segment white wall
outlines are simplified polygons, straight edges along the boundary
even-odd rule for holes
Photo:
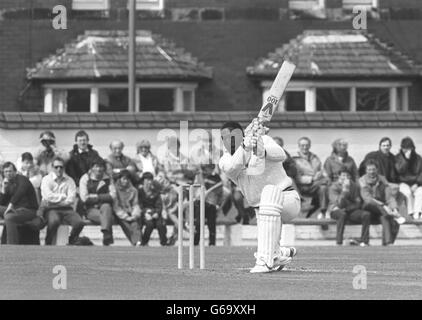
[[[282,137],[285,143],[286,150],[293,154],[297,149],[297,141],[299,137],[308,136],[312,141],[312,149],[323,161],[331,154],[331,142],[338,138],[345,138],[349,143],[349,153],[354,158],[358,165],[366,153],[377,149],[379,141],[383,136],[389,136],[393,142],[393,154],[398,151],[401,139],[406,136],[412,137],[416,145],[418,151],[422,154],[422,128],[400,129],[379,128],[373,129],[337,129],[339,128],[315,129],[298,128],[290,129],[272,129],[269,135]],[[120,139],[126,143],[125,153],[130,156],[134,156],[136,142],[147,138],[152,144],[152,151],[155,153],[158,147],[164,144],[157,140],[159,129],[148,130],[128,129],[90,129],[85,131],[87,131],[90,137],[90,141],[103,157],[107,156],[109,152],[108,145],[114,139]],[[6,161],[15,161],[19,155],[26,151],[33,152],[39,147],[39,135],[42,130],[27,129],[23,130],[10,130],[0,129],[0,153]],[[56,134],[57,145],[67,151],[71,149],[74,139],[74,135],[77,130],[59,129],[52,131]],[[175,129],[175,133],[179,134],[179,130]],[[191,137],[191,141],[197,141]]]

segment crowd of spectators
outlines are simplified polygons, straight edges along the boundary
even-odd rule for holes
[[[0,218],[4,220],[2,242],[9,244],[23,243],[23,238],[32,238],[24,233],[33,234],[46,227],[45,245],[54,244],[58,228],[62,224],[69,224],[72,229],[68,240],[69,244],[77,244],[81,242],[80,234],[87,220],[100,227],[105,247],[114,242],[113,225],[118,223],[132,246],[148,246],[152,231],[157,228],[161,245],[174,245],[177,239],[178,213],[178,185],[198,183],[206,187],[206,221],[209,232],[209,245],[216,245],[216,220],[219,213],[226,214],[233,206],[237,211],[236,221],[247,225],[254,216],[254,209],[250,208],[237,188],[222,175],[217,166],[202,160],[215,158],[214,152],[220,153],[219,148],[199,148],[187,156],[183,154],[179,140],[175,137],[168,138],[166,152],[157,156],[152,154],[150,141],[142,140],[136,144],[136,157],[126,156],[124,142],[116,139],[109,144],[110,154],[103,158],[90,143],[88,134],[82,130],[75,133],[75,143],[69,153],[57,147],[54,133],[49,131],[42,132],[40,136],[41,147],[33,155],[26,151],[14,162],[4,162],[1,167],[0,200]],[[381,138],[378,150],[367,154],[359,167],[348,153],[348,143],[343,139],[337,139],[332,143],[333,153],[323,162],[311,149],[311,139],[303,137],[298,140],[298,152],[288,154],[284,167],[302,198],[303,217],[331,218],[337,221],[337,244],[343,244],[343,235],[346,224],[362,224],[362,235],[355,243],[365,246],[369,244],[369,224],[383,224],[383,245],[392,244],[397,236],[400,218],[411,219],[420,219],[422,214],[422,159],[415,151],[415,144],[409,136],[402,140],[399,153],[395,156],[391,152],[391,138]],[[195,243],[199,242],[199,198],[195,194]],[[188,209],[188,196],[183,193],[183,208]],[[173,224],[173,233],[167,236],[168,224]],[[274,136],[275,141],[283,147],[283,139]],[[36,234],[32,241],[39,244]]]

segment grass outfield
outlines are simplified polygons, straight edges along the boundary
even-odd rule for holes
[[[422,288],[422,248],[413,246],[387,247],[299,247],[298,257],[283,271],[269,274],[249,274],[249,269],[252,265],[254,248],[250,247],[218,247],[206,248],[207,270],[177,270],[177,247],[156,248],[110,247],[56,247],[34,246],[0,246],[0,299],[224,299],[420,299]],[[64,265],[67,270],[67,290],[53,290],[52,281],[55,276],[52,270],[55,265]],[[352,269],[357,265],[364,265],[367,271],[367,290],[354,290],[352,283],[355,276]],[[189,251],[185,248],[186,259]]]

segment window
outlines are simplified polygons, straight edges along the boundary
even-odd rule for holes
[[[164,9],[164,0],[136,0],[136,9],[139,10],[145,10],[160,11]],[[129,0],[128,2],[128,8],[129,6]]]
[[[285,110],[288,111],[305,111],[305,91],[290,91],[286,93],[285,98]]]
[[[68,89],[67,92],[67,112],[90,112],[90,89]]]
[[[110,6],[109,0],[73,0],[72,3],[72,9],[75,10],[107,10],[111,7]]]
[[[352,9],[355,7],[359,6],[363,7],[367,7],[368,9],[373,8],[377,8],[378,6],[378,0],[343,0],[343,8],[346,9]]]
[[[356,93],[356,111],[390,111],[390,92],[389,88],[357,88]]]
[[[103,88],[99,90],[99,112],[128,112],[128,89],[103,89]]]
[[[174,89],[156,89],[150,88],[152,89],[140,89],[140,111],[174,111]]]
[[[320,9],[325,7],[325,0],[289,0],[289,9],[298,10],[311,10]]]
[[[317,88],[316,92],[317,96],[317,103],[316,105],[317,111],[350,111],[350,88]]]

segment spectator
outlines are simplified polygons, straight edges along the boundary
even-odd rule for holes
[[[291,156],[284,148],[284,142],[282,138],[280,137],[273,137],[274,141],[281,147],[283,148],[286,154],[286,159],[283,163],[283,166],[286,172],[286,173],[292,180],[295,183],[297,172],[296,164],[294,160]]]
[[[420,155],[416,153],[413,140],[409,137],[402,138],[400,151],[396,156],[396,167],[398,174],[398,178],[400,185],[400,191],[407,197],[408,213],[415,219],[419,219],[422,214],[422,159]]]
[[[145,229],[142,238],[142,246],[148,245],[152,231],[156,228],[158,231],[160,239],[160,244],[163,246],[167,245],[166,228],[165,220],[162,214],[163,208],[161,196],[159,190],[153,183],[153,175],[149,172],[145,172],[141,179],[141,187],[139,190],[139,203],[142,211],[143,223],[145,225]]]
[[[181,184],[193,183],[197,174],[199,173],[199,166],[193,162],[189,160],[188,156],[181,152],[181,145],[179,139],[173,136],[167,140],[167,145],[164,151],[160,154],[159,159],[161,165],[162,163],[163,168],[166,173],[168,178],[172,184],[180,185]]]
[[[359,184],[351,181],[351,177],[346,167],[343,167],[340,171],[338,180],[332,184],[329,189],[329,211],[333,219],[337,220],[337,230],[336,241],[337,245],[342,245],[343,241],[343,236],[346,223],[358,224],[362,224],[361,237],[360,242],[363,246],[369,244],[369,231],[371,219],[371,216],[369,212],[360,209],[362,204],[360,195]]]
[[[66,161],[68,160],[69,156],[64,150],[60,150],[56,145],[56,139],[54,133],[50,131],[45,131],[40,134],[39,138],[41,144],[41,148],[36,152],[34,157],[36,164],[39,168],[42,175],[43,176],[47,175],[52,169],[52,162],[55,157],[60,157]]]
[[[403,193],[399,191],[399,185],[397,184],[390,183],[389,186],[391,191],[391,195],[397,205],[397,211],[398,215],[403,217],[407,220],[405,221],[409,221],[413,218],[412,217],[408,215],[407,203],[407,199]]]
[[[333,150],[332,154],[326,160],[324,164],[324,169],[331,183],[338,179],[339,172],[342,167],[346,166],[351,175],[351,179],[356,182],[358,178],[358,170],[355,162],[353,158],[349,156],[347,151],[348,147],[348,143],[343,139],[337,139],[332,143]]]
[[[136,144],[136,150],[137,152],[135,160],[138,171],[139,176],[142,176],[143,173],[148,172],[152,173],[154,178],[158,172],[160,168],[159,162],[156,156],[152,154],[151,150],[151,143],[147,140],[142,140]]]
[[[141,211],[138,200],[138,192],[131,182],[131,173],[127,170],[121,170],[117,177],[115,185],[116,191],[116,199],[114,202],[114,211],[126,236],[132,245],[140,245],[141,235]]]
[[[87,173],[92,166],[93,162],[97,160],[100,157],[98,153],[89,142],[89,136],[85,131],[81,130],[75,134],[75,140],[76,144],[74,144],[73,148],[70,152],[70,158],[66,166],[66,172],[75,182],[77,186],[79,186],[79,182],[82,176]]]
[[[208,227],[209,235],[209,246],[215,246],[216,242],[216,228],[217,210],[223,202],[223,183],[218,172],[218,168],[213,164],[201,165],[201,179],[200,183],[205,186],[206,191],[205,194],[205,222]],[[200,204],[199,193],[197,193],[197,198],[194,202],[194,216],[195,232],[194,241],[195,245],[198,245],[200,240]]]
[[[377,164],[379,168],[379,174],[385,177],[389,183],[393,183],[397,182],[397,172],[395,168],[395,159],[394,155],[390,152],[392,145],[391,138],[385,137],[380,140],[379,145],[379,150],[371,152],[366,155],[364,159],[361,163],[359,169],[359,175],[362,176],[365,174],[365,162],[369,160],[369,159],[373,159]]]
[[[363,209],[371,213],[371,222],[376,223],[381,222],[383,228],[382,243],[385,246],[391,244],[393,244],[399,231],[399,224],[394,220],[394,216],[389,213],[393,210],[398,211],[397,204],[391,194],[387,180],[382,176],[378,174],[378,170],[377,163],[373,160],[368,160],[366,163],[366,174],[359,179],[359,182],[361,190],[361,196],[364,202]]]
[[[18,159],[16,165],[18,173],[25,176],[29,179],[35,190],[37,198],[37,202],[40,203],[41,201],[40,189],[41,185],[42,176],[38,167],[34,165],[34,160],[32,154],[28,152],[24,152]]]
[[[167,217],[167,221],[173,225],[173,233],[168,239],[167,245],[171,246],[175,244],[177,240],[178,232],[178,193],[176,189],[174,184],[173,186],[168,179],[163,171],[159,171],[155,179],[160,185],[161,195],[163,206],[163,211]]]
[[[328,180],[323,171],[321,162],[317,155],[316,155],[310,151],[311,145],[311,140],[307,137],[303,137],[298,140],[299,151],[297,155],[293,157],[296,164],[297,171],[296,180],[299,193],[304,196],[312,197],[312,203],[316,205],[313,210],[309,211],[307,215],[309,217],[319,206],[321,213],[319,216],[321,218],[326,212],[328,204]]]
[[[19,244],[19,238],[18,227],[29,222],[36,217],[36,212],[38,208],[37,200],[34,188],[28,178],[22,175],[18,174],[15,165],[10,162],[6,162],[3,166],[3,176],[4,178],[0,190],[0,217],[4,218],[6,230],[7,230],[7,244]]]
[[[111,179],[106,173],[106,165],[104,159],[98,158],[92,162],[90,170],[81,177],[79,189],[81,199],[85,206],[87,218],[95,223],[100,224],[103,235],[103,245],[108,246],[114,242],[112,230],[113,220],[113,212],[112,207],[115,196],[115,188],[111,183]]]
[[[82,218],[74,210],[76,199],[76,185],[72,178],[71,178],[64,173],[65,160],[57,156],[52,162],[53,171],[43,178],[41,186],[42,202],[40,208],[40,215],[47,220],[47,232],[45,240],[45,245],[51,245],[55,236],[56,236],[58,227],[64,222],[72,227],[72,230],[69,237],[69,244],[74,244],[78,238],[78,237],[84,226]]]
[[[110,143],[110,147],[111,153],[106,160],[107,164],[107,171],[109,175],[114,180],[118,177],[120,172],[123,170],[127,170],[131,176],[131,180],[132,184],[136,184],[137,180],[137,174],[136,176],[137,167],[134,161],[130,158],[123,154],[124,144],[121,140],[115,140]]]

